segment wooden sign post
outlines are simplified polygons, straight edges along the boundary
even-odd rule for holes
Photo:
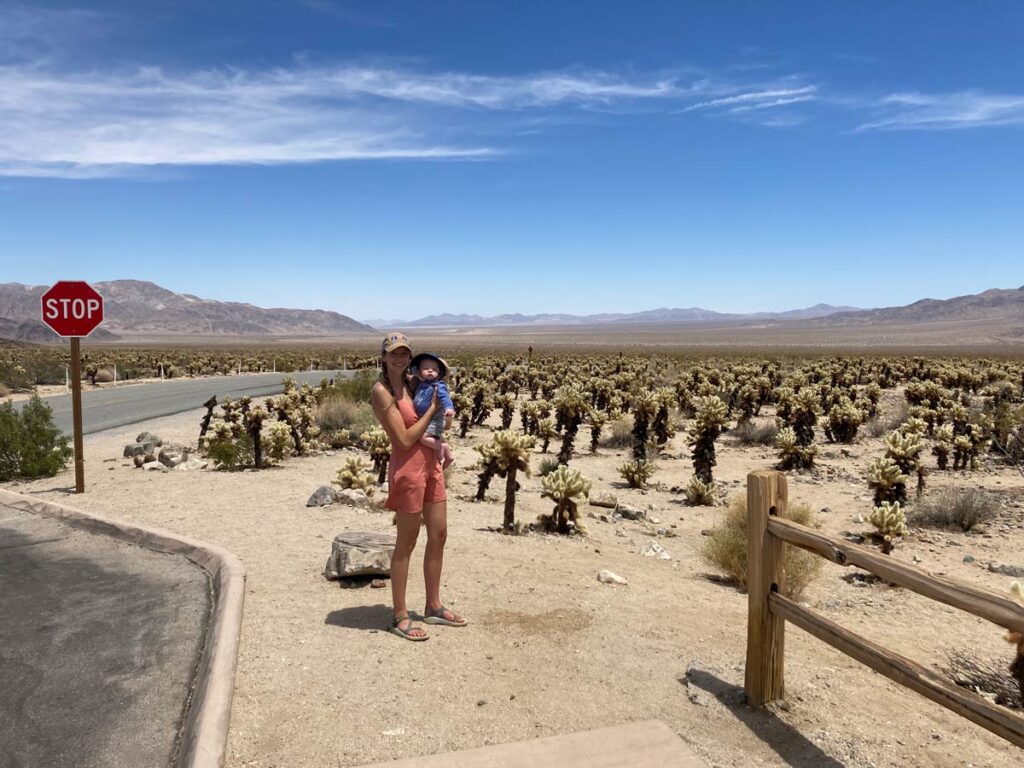
[[[103,299],[93,288],[83,281],[59,281],[41,296],[42,321],[60,336],[70,338],[73,427],[76,493],[83,493],[85,489],[84,476],[83,433],[81,395],[81,365],[80,338],[88,335],[103,322]]]

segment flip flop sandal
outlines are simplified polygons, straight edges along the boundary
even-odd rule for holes
[[[408,615],[399,619],[393,619],[389,625],[388,630],[392,633],[411,641],[424,641],[429,639],[429,635],[414,635],[410,633],[414,629],[411,618]],[[405,622],[409,622],[409,626],[406,630],[401,629],[400,625]]]
[[[454,611],[450,611],[447,607],[442,606],[435,610],[428,610],[423,620],[423,623],[449,626],[454,627],[464,627],[469,623],[464,618],[461,622],[449,620],[444,617],[444,613],[448,612],[455,616]]]

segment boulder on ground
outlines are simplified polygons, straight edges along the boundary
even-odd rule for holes
[[[366,507],[370,504],[370,500],[367,494],[363,490],[349,488],[336,491],[336,500],[343,504],[356,507]]]
[[[190,451],[188,447],[178,444],[169,444],[162,447],[158,456],[158,460],[165,466],[169,468],[173,468],[179,465],[183,462],[188,459]]]
[[[162,445],[162,440],[157,436],[145,430],[136,437],[136,443],[142,443],[151,442],[158,446]]]
[[[615,512],[623,518],[636,521],[646,519],[647,515],[645,511],[641,509],[625,503],[618,503],[615,507]]]
[[[337,502],[337,491],[331,486],[327,485],[323,485],[316,490],[306,502],[307,507],[319,506],[318,507],[331,505]]]
[[[160,443],[155,441],[143,441],[143,442],[124,445],[123,457],[129,458],[153,453]]]
[[[605,508],[615,509],[618,503],[616,497],[608,491],[599,491],[590,495],[589,500],[589,504],[593,506]]]
[[[395,544],[395,535],[365,532],[344,532],[335,537],[332,543],[332,550],[324,570],[324,576],[329,579],[341,579],[357,576],[390,576],[391,557]]]

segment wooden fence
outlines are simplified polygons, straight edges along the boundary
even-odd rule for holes
[[[786,476],[772,470],[749,473],[747,483],[748,519],[748,636],[745,683],[748,702],[756,706],[784,697],[784,655],[785,621],[793,624],[894,681],[913,690],[1019,746],[1024,748],[1024,718],[958,685],[931,670],[843,628],[815,612],[782,595],[785,542],[817,554],[837,564],[862,568],[893,584],[898,585],[1014,631],[1024,633],[1024,607],[1008,597],[941,578],[872,549],[831,537],[783,518],[787,502]]]

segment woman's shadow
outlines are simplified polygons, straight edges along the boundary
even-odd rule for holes
[[[325,624],[340,627],[363,630],[385,630],[392,618],[392,610],[390,606],[382,604],[368,606],[352,606],[330,612],[325,619]]]

